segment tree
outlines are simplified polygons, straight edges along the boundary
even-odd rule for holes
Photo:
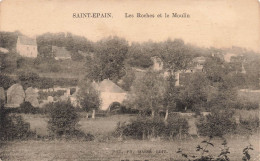
[[[2,87],[6,90],[14,84],[16,83],[16,81],[10,77],[3,74],[0,74],[0,81],[1,87]]]
[[[167,121],[168,117],[169,109],[173,111],[177,110],[176,109],[176,103],[179,96],[179,91],[175,85],[176,80],[174,76],[172,75],[171,74],[168,78],[167,82],[167,86],[165,87],[167,87],[164,95],[164,106],[166,109],[165,121]]]
[[[152,117],[154,117],[156,111],[163,107],[163,99],[165,91],[165,81],[164,79],[158,72],[148,71],[142,79],[138,79],[134,84],[133,87],[134,97],[134,101],[138,109],[143,110],[150,110],[152,113]]]
[[[227,75],[230,69],[230,67],[224,61],[217,57],[211,57],[207,59],[206,60],[204,67],[204,70],[208,79],[213,83],[219,83],[223,82],[225,75]]]
[[[153,65],[151,58],[154,53],[154,52],[158,52],[153,48],[155,47],[155,43],[149,42],[147,43],[140,44],[138,43],[132,43],[132,44],[129,48],[127,55],[127,62],[130,66],[135,67],[148,68]]]
[[[38,87],[39,85],[40,78],[38,74],[33,72],[21,72],[18,77],[21,82],[24,89],[28,88],[29,87]]]
[[[101,81],[108,78],[113,81],[116,82],[123,76],[125,75],[124,68],[124,60],[125,60],[128,49],[128,42],[124,39],[123,39],[116,37],[110,37],[97,42],[97,43],[95,47],[95,54],[93,58],[91,58],[91,62],[90,64],[88,60],[86,65],[88,69],[87,78],[97,81]]]
[[[91,110],[93,111],[92,116],[92,118],[95,118],[95,109],[96,111],[99,107],[101,103],[100,95],[99,91],[97,91],[90,81],[86,80],[81,82],[80,83],[79,88],[80,88],[77,94],[77,100],[82,108],[87,112]]]
[[[192,111],[196,111],[199,110],[204,106],[207,101],[209,89],[209,83],[204,73],[195,73],[191,76],[190,81],[183,87],[185,88],[180,91],[180,98],[185,107],[185,112],[188,108],[191,109]]]
[[[50,108],[50,118],[48,122],[48,130],[51,132],[49,133],[56,135],[54,136],[70,135],[75,133],[77,125],[79,121],[79,117],[75,110],[75,109],[71,104],[70,102],[55,102],[57,103],[52,103],[52,108]]]
[[[184,44],[183,40],[179,39],[175,39],[174,41],[170,40],[163,42],[161,51],[161,55],[162,59],[164,62],[164,68],[168,69],[170,73],[173,73],[179,70],[186,70],[188,67],[191,61],[191,50]]]
[[[136,77],[134,71],[130,69],[127,69],[126,74],[122,79],[122,85],[121,85],[124,90],[129,91],[130,91],[131,85],[132,87],[133,81],[134,81]]]
[[[18,139],[24,139],[34,135],[33,134],[30,130],[30,124],[24,121],[24,119],[19,115],[11,114],[11,111],[7,109],[4,106],[4,104],[1,99],[0,102],[0,138],[1,142],[3,139],[4,141]]]

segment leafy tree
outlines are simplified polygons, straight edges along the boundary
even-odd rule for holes
[[[220,83],[224,81],[224,77],[229,73],[230,69],[229,65],[224,62],[224,61],[217,57],[211,57],[207,59],[206,60],[204,67],[204,70],[208,79],[213,83]]]
[[[11,52],[7,54],[0,54],[1,55],[0,62],[1,60],[0,65],[1,65],[0,69],[1,73],[12,73],[17,70],[17,60],[19,56],[18,55],[18,54]]]
[[[166,109],[165,121],[166,119],[167,121],[169,110],[174,111],[176,111],[176,105],[179,95],[179,91],[175,85],[176,80],[174,76],[172,75],[171,75],[168,77],[166,89],[164,97],[164,106]]]
[[[97,91],[91,82],[86,80],[87,81],[84,81],[80,82],[79,88],[80,88],[77,94],[77,100],[82,108],[86,111],[90,111],[91,110],[93,111],[92,116],[92,118],[95,118],[95,109],[96,111],[99,107],[101,103],[100,95],[99,91]]]
[[[22,85],[24,88],[25,89],[29,87],[38,87],[38,86],[40,79],[39,75],[37,73],[31,72],[23,72],[19,73],[18,77],[22,84]]]
[[[72,52],[71,55],[71,59],[74,61],[84,61],[84,56],[77,52]]]
[[[182,102],[185,106],[185,112],[188,108],[191,109],[192,111],[196,111],[198,110],[205,105],[207,101],[208,95],[209,89],[208,91],[209,85],[209,83],[204,73],[194,73],[191,77],[189,82],[186,86],[185,84],[184,90],[183,88],[180,93],[180,98]]]
[[[34,114],[38,112],[38,108],[33,107],[30,102],[26,101],[24,102],[20,105],[19,112],[27,114],[30,113]]]
[[[52,46],[65,47],[66,47],[67,50],[73,53],[77,53],[79,50],[84,52],[93,51],[93,49],[92,42],[91,42],[84,37],[82,36],[73,35],[72,33],[66,33],[60,32],[62,33],[45,33],[37,37],[37,41],[38,49],[39,52],[42,57],[49,58],[53,57],[52,52]]]
[[[134,103],[135,103],[138,109],[143,110],[150,110],[152,113],[152,117],[154,117],[156,111],[158,111],[163,105],[163,100],[165,92],[165,81],[164,79],[159,73],[151,71],[148,71],[142,79],[139,79],[134,83],[133,88],[134,96],[133,94],[134,99]]]
[[[211,114],[205,117],[203,117],[198,121],[197,125],[200,135],[205,136],[217,136],[222,137],[222,136],[231,132],[234,132],[236,128],[236,124],[234,119],[232,116],[234,115],[234,111],[230,110],[220,109],[222,108],[218,106],[216,109],[211,112]]]
[[[18,139],[25,139],[31,136],[33,136],[33,134],[30,130],[30,124],[24,121],[22,117],[23,116],[18,116],[14,114],[10,114],[10,111],[4,107],[3,101],[2,103],[0,99],[0,140],[5,140],[3,141]]]
[[[134,81],[136,77],[134,71],[130,69],[127,69],[126,74],[122,79],[122,85],[121,85],[124,90],[129,91],[130,91],[131,85],[132,87],[133,81]]]
[[[147,42],[149,43],[138,44],[140,43],[133,43],[129,48],[127,55],[127,62],[130,66],[135,67],[147,68],[153,65],[153,61],[152,63],[151,56],[155,53],[153,52],[158,52],[155,50],[151,48],[154,47],[155,43],[149,42],[151,43]]]
[[[14,49],[15,49],[16,44],[18,36],[18,35],[22,35],[19,31],[11,32],[2,32],[4,31],[0,32],[0,47],[6,48],[10,51]]]
[[[191,61],[191,52],[188,47],[184,44],[183,40],[179,39],[175,39],[174,41],[170,40],[168,40],[162,43],[161,55],[162,59],[164,62],[164,68],[168,69],[170,72],[171,73],[175,72],[179,70],[183,70],[187,69]]]
[[[0,74],[0,81],[1,87],[2,87],[6,90],[10,87],[15,83],[16,83],[16,81],[10,77],[3,74]]]
[[[87,58],[92,60],[88,61],[86,65],[89,70],[87,74],[87,77],[92,80],[101,81],[108,78],[115,81],[116,82],[125,74],[124,69],[124,60],[125,60],[128,49],[128,44],[126,40],[116,37],[111,37],[102,40],[96,43],[95,52],[96,53],[93,58],[89,57]],[[88,63],[91,62],[93,63]]]
[[[56,136],[68,135],[68,136],[72,134],[76,131],[79,120],[79,117],[75,109],[71,104],[70,102],[57,102],[52,104],[52,108],[50,110],[50,114],[49,112],[50,118],[48,122],[48,129],[50,133],[55,135]]]

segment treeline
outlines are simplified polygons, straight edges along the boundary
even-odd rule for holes
[[[14,84],[16,83],[20,83],[22,85],[24,89],[27,89],[29,87],[37,88],[42,89],[52,88],[55,86],[65,87],[72,86],[77,86],[78,82],[78,79],[74,78],[54,78],[40,77],[37,73],[31,72],[20,72],[17,77],[9,77],[11,76],[1,74],[0,77],[0,81],[1,87],[2,87],[6,90]]]
[[[70,33],[47,33],[37,36],[37,42],[39,54],[38,58],[34,60],[30,60],[30,58],[22,58],[15,54],[15,52],[6,56],[1,56],[1,71],[9,73],[20,70],[24,71],[28,70],[32,70],[36,72],[57,73],[68,71],[68,73],[74,73],[82,71],[81,75],[86,75],[87,78],[91,80],[101,81],[104,79],[108,79],[113,80],[116,84],[120,79],[124,80],[122,87],[128,91],[132,83],[127,79],[134,80],[133,72],[131,67],[147,69],[153,65],[151,57],[156,56],[162,60],[164,69],[173,72],[182,70],[183,72],[193,66],[192,59],[199,56],[203,56],[207,58],[207,61],[204,67],[208,76],[213,82],[221,80],[221,75],[228,75],[237,79],[232,79],[232,84],[238,84],[239,88],[259,88],[260,58],[259,54],[242,48],[236,47],[219,49],[213,48],[207,48],[197,47],[186,43],[180,39],[171,40],[171,39],[161,42],[154,42],[150,41],[142,43],[133,43],[131,44],[122,38],[116,37],[108,37],[96,42],[93,42],[82,36],[74,35]],[[73,60],[77,64],[69,68],[60,61],[55,61],[52,52],[52,46],[64,47],[71,52],[72,60],[69,64],[72,64]],[[0,32],[1,47],[11,49],[15,48],[17,36],[22,34],[18,32]],[[241,54],[244,55],[231,63],[228,63],[220,59],[213,58],[211,54],[218,55],[228,53]],[[246,74],[242,75],[240,74],[242,70],[242,64],[246,71]],[[81,64],[85,64],[85,66],[78,66]]]

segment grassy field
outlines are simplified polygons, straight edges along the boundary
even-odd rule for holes
[[[186,153],[191,154],[199,155],[196,151],[196,147],[202,140],[207,139],[201,137],[192,139],[192,138],[181,140],[156,140],[152,141],[146,140],[125,140],[121,141],[114,137],[110,137],[116,126],[119,121],[123,122],[127,121],[136,116],[126,115],[113,115],[106,117],[98,117],[95,119],[89,119],[85,117],[86,113],[81,113],[80,127],[84,132],[93,134],[95,137],[94,141],[88,141],[72,140],[68,141],[64,140],[34,140],[22,141],[0,142],[0,159],[14,161],[18,160],[35,161],[70,161],[74,160],[99,161],[120,161],[128,159],[131,161],[137,160],[142,161],[179,161],[185,159],[175,152],[180,148]],[[258,161],[260,158],[256,159],[260,153],[259,143],[259,135],[254,135],[249,138],[241,137],[227,137],[228,146],[230,147],[230,157],[231,161],[240,161],[243,155],[242,150],[251,143],[255,149],[250,152],[253,161]],[[36,131],[38,135],[47,135],[47,125],[48,117],[44,115],[21,114],[25,120],[25,121],[30,122],[32,130]],[[218,139],[213,139],[214,148],[210,147],[209,149],[211,154],[215,156],[220,153],[222,140]]]
[[[105,135],[114,131],[119,121],[121,122],[128,121],[135,116],[125,115],[113,115],[106,117],[98,117],[94,119],[83,117],[87,115],[86,113],[82,112],[80,113],[81,117],[80,122],[79,120],[80,129],[86,133],[89,133],[95,135]],[[47,127],[47,123],[49,118],[45,115],[31,114],[22,114],[22,118],[23,117],[25,121],[30,123],[30,127],[32,131],[36,131],[37,134],[42,136],[47,135],[48,135]]]
[[[1,148],[0,156],[2,160],[15,160],[38,161],[51,161],[49,160],[66,161],[74,160],[101,161],[105,160],[114,161],[120,161],[128,158],[131,161],[135,160],[164,161],[169,161],[172,157],[172,161],[183,160],[183,158],[175,152],[181,147],[187,153],[196,155],[195,147],[201,142],[203,138],[198,138],[193,140],[173,141],[138,141],[136,140],[120,141],[113,140],[113,141],[98,142],[94,141],[89,142],[75,141],[65,141],[61,140],[57,141],[35,141],[31,140],[29,141],[9,142]],[[242,157],[242,149],[250,143],[254,146],[254,151],[250,152],[252,160],[256,159],[260,153],[259,148],[259,138],[255,137],[248,139],[228,139],[228,144],[231,153],[230,156],[231,161],[240,161]],[[215,139],[213,142],[216,148],[209,148],[211,154],[217,156],[220,152],[221,140]]]

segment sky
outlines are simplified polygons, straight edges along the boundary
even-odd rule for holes
[[[258,0],[163,0],[158,1],[152,0],[75,0],[2,0],[0,8],[0,31],[13,31],[18,30],[24,34],[30,36],[34,36],[48,32],[70,32],[75,34],[84,36],[93,41],[97,41],[108,36],[116,36],[123,37],[130,42],[142,42],[150,40],[155,41],[163,41],[169,39],[181,38],[187,43],[204,47],[218,47],[216,48],[238,46],[260,52],[260,17],[259,4]],[[73,13],[111,13],[114,18],[73,18]],[[168,13],[170,18],[126,18],[125,13],[136,15],[138,13],[146,14],[146,13],[155,15]],[[185,13],[190,15],[190,18],[172,18],[171,13]]]

